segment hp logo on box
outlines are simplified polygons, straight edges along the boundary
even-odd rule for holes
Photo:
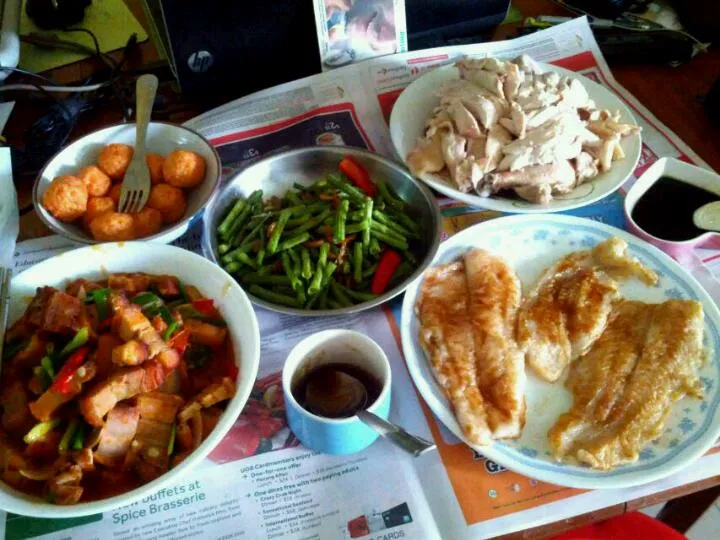
[[[209,70],[213,63],[214,59],[211,53],[205,50],[200,50],[191,54],[188,59],[188,67],[195,73],[203,73]]]

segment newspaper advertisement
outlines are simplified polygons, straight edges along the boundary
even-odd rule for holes
[[[399,337],[400,304],[398,299],[385,307],[341,319],[304,318],[301,322],[257,309],[263,341],[261,369],[253,399],[263,404],[251,402],[228,435],[199,470],[187,476],[180,498],[189,497],[191,482],[199,481],[206,499],[191,510],[199,516],[201,506],[217,513],[203,520],[225,519],[220,536],[243,530],[249,538],[270,538],[267,526],[281,526],[282,538],[397,538],[435,538],[440,530],[445,538],[488,538],[567,518],[720,474],[720,454],[714,449],[688,468],[663,480],[630,489],[584,491],[548,484],[514,473],[474,452],[446,430],[418,397],[403,361]],[[521,53],[579,72],[606,86],[628,104],[643,129],[643,151],[635,173],[619,191],[589,206],[568,212],[624,228],[623,194],[636,177],[661,156],[672,156],[705,167],[705,163],[612,78],[585,18],[576,20],[511,41],[435,49],[378,57],[253,94],[197,117],[187,124],[211,139],[222,159],[225,176],[261,158],[293,147],[332,144],[364,147],[394,158],[388,127],[389,116],[398,94],[420,74],[465,55],[513,57]],[[259,398],[274,382],[287,352],[303,336],[329,326],[365,330],[387,351],[393,366],[393,391],[391,419],[417,435],[435,440],[439,450],[415,459],[398,453],[383,440],[361,453],[347,458],[311,455],[294,441],[279,415],[258,422],[256,412],[273,401]],[[97,518],[106,534],[134,534],[132,527],[168,527],[157,537],[180,538],[187,533],[188,512],[180,508],[168,510],[161,522],[156,514],[141,515],[131,526],[114,523],[111,514]],[[290,503],[256,500],[263,487],[256,487],[254,478],[242,478],[246,467],[289,468],[289,464],[299,464],[284,478],[281,474],[271,487],[296,486]],[[445,238],[477,222],[498,217],[502,214],[441,198]],[[16,251],[17,271],[74,246],[58,236],[20,243]],[[301,501],[304,497],[320,505],[293,515],[312,513],[302,524],[310,529],[295,530],[300,520],[280,523],[273,517],[264,517],[262,502],[271,502],[270,509]],[[705,273],[703,284],[710,290],[720,274],[720,250],[696,250],[706,264],[691,270]],[[93,538],[88,525],[68,525],[60,538]],[[297,487],[300,483],[336,466],[353,472]],[[197,251],[200,228],[196,225],[175,244]],[[389,527],[390,514],[412,518],[398,528]],[[227,492],[246,501],[222,505]],[[12,516],[5,520],[7,537],[10,530],[14,519],[26,519]],[[206,537],[214,538],[216,529],[207,528]],[[143,502],[130,508],[149,511]],[[207,482],[206,478],[223,478],[223,482]],[[297,457],[297,462],[279,462]]]
[[[382,55],[404,52],[408,51],[404,0],[314,0],[315,19],[322,66],[323,70],[338,68],[355,62]]]

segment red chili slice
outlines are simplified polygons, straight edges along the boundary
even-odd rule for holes
[[[369,174],[362,165],[350,157],[346,156],[342,160],[339,165],[340,170],[359,188],[367,195],[374,198],[378,192],[377,186],[371,181]]]
[[[400,265],[402,260],[400,255],[393,250],[387,249],[383,253],[379,262],[371,283],[371,293],[378,295],[383,294],[387,288],[394,274]]]
[[[212,299],[200,299],[192,302],[192,306],[198,311],[205,315],[210,316],[214,316],[214,303]]]
[[[71,354],[55,378],[51,386],[52,389],[64,394],[69,392],[70,390],[69,384],[78,369],[83,363],[89,352],[89,347],[81,347]]]
[[[189,330],[184,329],[172,336],[168,344],[182,355],[185,351],[188,345],[190,335]]]

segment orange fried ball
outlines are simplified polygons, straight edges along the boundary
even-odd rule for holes
[[[74,176],[61,176],[54,179],[45,191],[42,197],[42,204],[54,217],[63,222],[71,222],[82,216],[86,211],[88,199],[88,191],[84,182],[80,179]]]
[[[153,185],[158,184],[163,182],[163,165],[165,161],[164,157],[158,154],[151,153],[146,155],[146,162],[149,169],[151,182]]]
[[[109,192],[107,196],[113,200],[116,206],[116,208],[119,204],[120,197],[121,191],[121,184],[115,184],[117,185],[113,185]]]
[[[160,211],[147,206],[139,212],[131,214],[134,220],[135,234],[136,239],[153,235],[160,231],[163,221],[163,217]]]
[[[120,180],[124,175],[129,165],[133,155],[133,148],[128,145],[115,143],[106,145],[101,151],[97,161],[98,166],[110,177],[114,180]]]
[[[176,187],[183,188],[191,188],[200,184],[204,180],[206,165],[203,157],[194,152],[185,150],[175,150],[166,157],[163,166],[163,173],[164,181]]]
[[[94,165],[90,165],[90,166],[82,168],[78,171],[77,175],[85,184],[87,188],[89,196],[94,197],[101,197],[107,194],[111,186],[111,180],[109,176],[104,173],[101,169]]]
[[[148,207],[153,208],[159,211],[165,224],[171,224],[180,220],[185,213],[187,206],[187,201],[184,192],[176,187],[163,183],[153,186],[147,204]]]
[[[131,215],[126,213],[112,212],[106,212],[97,216],[90,221],[89,228],[92,235],[96,240],[105,241],[119,241],[132,240],[135,236],[134,221]]]
[[[110,197],[90,197],[88,200],[86,213],[83,218],[83,222],[88,229],[90,221],[99,215],[106,212],[114,212],[117,206],[116,202]]]

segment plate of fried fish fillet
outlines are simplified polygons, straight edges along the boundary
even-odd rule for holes
[[[390,121],[391,138],[396,152],[414,175],[445,195],[474,206],[514,213],[541,213],[572,209],[589,204],[615,191],[633,173],[641,152],[640,129],[627,106],[606,88],[587,77],[556,66],[537,63],[526,55],[508,61],[495,58],[461,58],[452,65],[439,67],[422,75],[404,90],[394,105]]]
[[[406,290],[402,312],[402,344],[410,374],[428,406],[452,434],[488,458],[512,470],[543,481],[579,488],[616,488],[641,484],[669,475],[706,453],[720,435],[720,312],[709,295],[678,263],[656,248],[622,230],[592,220],[560,215],[521,215],[488,220],[456,234],[442,244],[432,265]]]

